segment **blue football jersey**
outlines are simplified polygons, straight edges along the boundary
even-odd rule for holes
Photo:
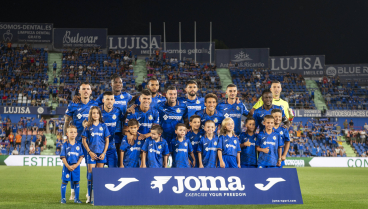
[[[140,166],[139,164],[140,162],[140,157],[141,149],[145,141],[146,140],[138,140],[138,137],[135,141],[133,145],[129,144],[127,138],[127,136],[124,136],[120,148],[120,150],[124,152],[124,158],[123,163],[125,168],[136,168]]]
[[[129,93],[123,92],[119,95],[114,95],[115,102],[114,103],[114,107],[121,109],[121,111],[126,113],[128,104],[132,99],[132,97]],[[125,124],[120,122],[122,121],[117,121],[115,133],[120,133],[122,130],[122,125]],[[103,97],[103,94],[101,94],[96,100],[96,102],[100,105],[104,104],[103,103],[102,101]]]
[[[152,97],[152,101],[150,105],[150,108],[155,109],[153,108],[157,108],[158,104],[162,102],[166,102],[166,98],[160,94],[156,94],[156,96],[154,97]],[[139,97],[135,100],[135,105],[136,103],[139,107],[140,104]]]
[[[173,162],[172,165],[173,168],[189,168],[191,167],[188,160],[189,154],[187,153],[192,153],[193,151],[192,144],[191,146],[190,140],[186,139],[186,138],[181,142],[175,138],[175,139],[172,140],[169,147],[169,151],[172,155]]]
[[[65,158],[66,158],[67,163],[70,165],[72,165],[78,162],[79,158],[84,156],[82,149],[82,145],[76,141],[74,145],[72,145],[68,142],[64,142],[61,148],[60,157],[60,159]]]
[[[106,112],[102,106],[101,108],[102,117],[104,122],[104,123],[108,128],[110,134],[109,141],[109,148],[114,147],[115,147],[115,134],[117,126],[118,121],[120,121],[124,120],[124,115],[125,117],[126,112],[124,112],[120,109],[116,107],[112,107],[114,108],[109,112]]]
[[[195,160],[196,162],[195,167],[197,167],[199,166],[198,157],[198,151],[197,153],[198,147],[200,140],[204,134],[204,131],[200,131],[196,134],[191,130],[186,134],[186,138],[189,139],[193,149],[193,153],[196,159]],[[189,158],[192,162],[193,160],[191,156],[190,155]]]
[[[262,123],[264,119],[264,116],[269,115],[271,115],[271,111],[274,109],[278,109],[282,110],[282,117],[285,117],[284,111],[282,107],[281,106],[273,105],[272,106],[269,110],[265,110],[263,106],[260,107],[254,111],[253,117],[255,120],[255,124],[256,130],[259,126],[259,132],[261,132],[263,131],[265,126]]]
[[[82,136],[87,138],[86,141],[90,150],[95,153],[101,153],[104,151],[105,145],[106,140],[105,142],[106,137],[110,137],[110,134],[108,129],[106,125],[100,123],[96,126],[92,124],[92,126],[86,128],[82,134]]]
[[[148,137],[143,145],[142,150],[143,151],[147,153],[146,160],[146,166],[149,168],[163,168],[163,164],[164,156],[169,155],[169,150],[168,145],[165,139],[161,138],[159,142],[157,142],[150,137],[149,138]]]
[[[196,97],[196,99],[192,100],[189,99],[185,97],[181,97],[177,99],[180,100],[178,101],[185,103],[187,105],[188,111],[188,119],[198,111],[203,110],[205,109],[204,100],[204,98]]]
[[[234,130],[236,135],[239,136],[241,133],[242,128],[241,125],[241,121],[242,115],[246,116],[250,113],[249,112],[243,103],[241,103],[237,104],[236,102],[233,104],[229,104],[227,100],[224,101],[226,102],[219,103],[216,108],[218,110],[222,112],[225,118],[227,118],[229,117],[233,119],[234,123]]]
[[[226,136],[222,135],[219,138],[218,149],[222,150],[222,155],[227,155],[236,157],[238,152],[239,153],[241,152],[240,145],[238,137],[234,136],[230,137],[227,135]]]
[[[125,122],[125,126],[127,126],[130,119],[137,119],[139,123],[139,128],[138,132],[141,134],[145,134],[149,133],[151,128],[153,124],[159,124],[159,115],[157,110],[152,108],[150,108],[147,112],[143,112],[138,105],[135,109],[135,113],[134,114],[130,113],[127,114],[127,117]]]
[[[198,146],[197,151],[202,153],[202,163],[205,169],[206,168],[216,168],[217,155],[217,151],[218,147],[219,139],[215,134],[212,140],[209,139],[205,136],[202,137]]]
[[[285,143],[286,142],[290,142],[290,138],[289,133],[287,129],[281,126],[278,126],[280,127],[276,129],[274,128],[275,131],[279,133],[283,142],[284,145]],[[284,147],[282,147],[282,155],[284,152]]]
[[[257,165],[257,159],[256,142],[257,134],[253,134],[251,137],[248,133],[242,132],[239,137],[240,143],[242,144],[248,141],[249,139],[250,145],[251,146],[243,147],[241,150],[241,165],[250,166],[250,165],[255,166]]]
[[[215,133],[217,136],[217,131],[220,124],[221,126],[221,124],[225,117],[224,116],[221,111],[216,110],[212,116],[210,116],[207,114],[205,108],[204,110],[198,111],[195,114],[201,117],[201,130],[203,130],[205,125],[205,122],[208,120],[210,120],[214,121],[215,125],[216,128]]]
[[[97,102],[90,100],[87,104],[79,103],[71,103],[69,104],[65,114],[71,117],[72,117],[73,125],[75,125],[77,129],[78,133],[78,135],[76,139],[79,143],[81,140],[81,135],[84,129],[83,125],[82,124],[84,120],[88,120],[88,117],[90,109],[93,106],[98,106]]]
[[[159,115],[159,125],[163,128],[163,132],[162,137],[165,139],[172,139],[176,137],[175,130],[175,126],[179,123],[184,123],[184,119],[187,118],[188,112],[187,106],[184,103],[177,101],[176,105],[172,107],[167,104],[167,102],[160,103],[157,108]]]
[[[259,166],[276,166],[279,157],[278,154],[278,148],[283,146],[283,142],[279,133],[274,131],[273,130],[271,134],[267,134],[264,130],[257,135],[256,143],[256,147],[257,146],[261,148],[269,148],[269,152],[267,154],[263,152],[259,152],[258,165]]]

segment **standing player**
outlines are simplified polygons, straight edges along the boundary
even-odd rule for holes
[[[197,82],[193,80],[186,82],[186,86],[185,90],[187,94],[186,95],[188,96],[178,98],[178,101],[182,102],[186,104],[188,109],[188,119],[193,115],[194,115],[196,111],[199,111],[204,109],[204,98],[199,98],[196,94],[198,90]]]
[[[128,123],[128,128],[129,133],[133,136],[133,140],[128,140],[126,135],[123,139],[120,148],[121,152],[120,153],[122,161],[120,165],[120,168],[138,168],[141,166],[139,165],[140,159],[141,149],[145,141],[144,140],[142,141],[138,140],[138,134],[139,122],[135,119],[131,119]]]
[[[168,140],[172,139],[176,137],[175,130],[176,125],[179,123],[183,123],[188,124],[188,110],[186,104],[182,103],[177,100],[177,92],[176,87],[172,86],[170,86],[167,90],[166,95],[167,101],[165,102],[160,103],[157,108],[159,115],[159,121],[160,125],[163,129],[164,130],[162,136],[163,138]],[[170,142],[168,142],[168,143],[170,147]]]
[[[109,92],[104,92],[102,102],[103,100],[103,108],[101,108],[102,117],[105,124],[108,128],[110,134],[109,141],[109,145],[106,154],[106,158],[107,164],[109,168],[116,167],[118,167],[118,158],[116,149],[115,144],[115,133],[117,126],[120,120],[120,125],[124,120],[126,112],[125,106],[121,106],[121,108],[114,106],[115,100],[114,95],[113,93],[108,91]]]
[[[198,150],[199,168],[216,168],[217,160],[217,154],[219,139],[215,133],[216,127],[215,128],[215,123],[211,120],[207,120],[204,127],[205,135],[202,137],[198,146]]]
[[[218,149],[219,164],[221,168],[240,168],[240,154],[241,150],[239,140],[237,136],[235,136],[234,127],[234,121],[230,118],[225,118],[222,123],[219,140]]]
[[[135,119],[139,121],[140,126],[138,131],[139,135],[139,140],[145,139],[151,136],[150,134],[150,130],[153,124],[159,124],[159,115],[157,110],[151,107],[152,95],[150,91],[145,89],[146,90],[142,90],[142,92],[139,98],[140,102],[140,106],[136,107],[134,113],[129,113],[127,116],[125,123],[125,127],[127,127],[128,123],[131,119]],[[124,131],[130,140],[131,135],[128,131],[127,133],[127,128],[123,128],[125,129]]]
[[[267,115],[271,115],[271,111],[274,109],[280,109],[284,114],[284,112],[281,106],[273,105],[272,102],[272,93],[271,91],[267,89],[262,92],[262,99],[264,103],[263,106],[255,110],[253,116],[255,120],[256,124],[256,130],[259,126],[259,132],[262,132],[264,128],[264,126],[262,122],[264,117]],[[286,120],[283,121],[287,122],[284,124],[288,125],[290,121]],[[285,118],[285,116],[283,113],[282,117]]]
[[[247,129],[246,132],[242,132],[239,137],[241,150],[241,168],[257,168],[257,154],[255,145],[257,136],[255,127],[255,122],[254,118],[250,117],[251,118],[247,118],[245,124]]]
[[[142,168],[165,168],[167,167],[167,163],[169,152],[168,144],[167,144],[166,140],[162,138],[163,129],[158,125],[156,125],[151,128],[151,137],[147,138],[142,148],[141,167]]]
[[[83,203],[79,199],[79,192],[80,170],[80,164],[84,156],[82,149],[82,145],[75,140],[78,134],[77,129],[74,125],[69,126],[67,131],[68,141],[63,144],[61,150],[60,157],[63,162],[62,180],[61,191],[61,203],[65,204],[66,202],[65,195],[66,191],[66,187],[69,181],[74,182],[75,188],[75,196],[74,203]]]
[[[282,152],[281,159],[282,160],[281,164],[282,165],[278,167],[281,168],[285,165],[286,156],[289,150],[290,144],[290,138],[288,130],[280,125],[282,120],[282,111],[278,109],[275,109],[271,111],[272,116],[275,118],[274,129],[275,131],[279,133],[283,141],[284,145],[282,148]]]
[[[175,132],[177,136],[177,137],[172,140],[170,144],[169,150],[172,155],[173,160],[172,167],[175,168],[188,168],[195,167],[195,160],[191,162],[189,160],[189,153],[192,159],[194,159],[193,150],[190,140],[185,137],[187,129],[185,124],[181,123],[177,124],[175,128],[176,128]]]
[[[190,155],[189,158],[192,162],[195,160],[195,167],[198,168],[199,164],[198,157],[198,153],[197,151],[200,140],[204,134],[204,130],[200,131],[201,125],[201,118],[197,115],[192,115],[190,118],[190,122],[189,122],[191,130],[186,134],[186,138],[189,139],[193,149],[193,153],[195,157],[195,159],[193,159]]]
[[[235,128],[234,126],[235,133],[238,137],[241,133],[241,119],[242,115],[246,116],[250,113],[249,112],[243,103],[237,103],[237,86],[234,84],[229,84],[226,89],[226,93],[228,97],[225,101],[226,102],[219,103],[216,109],[222,112],[223,113],[225,118],[232,118],[234,122]]]
[[[86,127],[82,134],[82,139],[83,145],[87,152],[87,163],[88,169],[87,173],[88,185],[88,194],[89,198],[87,199],[87,203],[91,201],[91,195],[93,186],[92,178],[93,180],[92,173],[92,169],[96,167],[98,168],[102,168],[106,162],[106,154],[109,144],[109,140],[110,134],[107,126],[103,123],[101,111],[99,107],[92,107],[90,110]]]
[[[280,98],[280,97],[282,90],[281,84],[279,81],[275,80],[273,81],[272,81],[270,90],[272,93],[272,98],[273,96],[272,103],[273,104],[279,106],[281,106],[283,109],[284,114],[286,118],[285,117],[284,124],[286,119],[287,120],[292,121],[293,117],[292,111],[293,110],[289,109],[289,105],[288,102],[285,101]],[[255,104],[250,112],[251,115],[253,115],[254,111],[262,106],[264,102],[261,96],[256,104]]]
[[[147,89],[152,93],[152,97],[151,108],[157,108],[157,105],[162,102],[165,102],[166,100],[166,98],[161,95],[158,91],[160,87],[158,79],[152,78],[148,81]],[[140,105],[141,102],[140,99],[141,94],[137,94],[139,95],[134,96],[132,100],[133,101],[134,101],[136,105]]]
[[[217,135],[218,129],[220,127],[223,120],[225,118],[221,111],[217,111],[216,108],[218,100],[217,96],[214,94],[210,93],[205,96],[205,104],[206,108],[203,110],[197,111],[195,114],[201,117],[201,124],[202,124],[201,128],[204,129],[205,123],[208,120],[210,120],[214,122],[215,124],[215,135]]]
[[[275,131],[274,130],[274,119],[272,115],[266,115],[263,122],[265,129],[257,135],[256,144],[256,149],[259,153],[258,164],[258,168],[276,168],[276,166],[280,166],[281,164],[281,154],[283,143],[283,142],[279,133]]]
[[[63,135],[66,136],[66,134],[68,127],[72,124],[77,127],[78,132],[78,136],[77,134],[76,141],[81,144],[82,144],[82,140],[81,136],[84,129],[83,124],[83,123],[88,117],[90,109],[93,106],[98,106],[98,104],[94,101],[89,99],[92,92],[90,84],[83,82],[79,87],[80,101],[76,103],[73,103],[75,102],[69,104],[65,114],[65,122]],[[74,199],[74,187],[72,183],[71,182],[71,186],[72,190],[70,199]],[[82,145],[82,149],[85,157],[86,155],[87,157],[87,153],[83,146]]]

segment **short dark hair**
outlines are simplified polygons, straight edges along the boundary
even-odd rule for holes
[[[248,117],[245,121],[245,125],[246,124],[250,121],[254,121],[256,120],[252,117]]]
[[[186,87],[191,84],[194,84],[198,86],[197,82],[193,80],[188,81],[186,83]]]
[[[92,85],[88,82],[82,82],[79,86],[79,90],[81,86],[84,85],[90,85],[90,86]]]
[[[138,120],[134,119],[130,119],[128,122],[128,126],[135,126],[135,125],[139,126],[139,124]]]
[[[238,87],[234,84],[229,84],[226,89],[228,89],[230,87],[236,87],[236,88]]]
[[[116,74],[112,75],[110,78],[111,82],[112,82],[117,78],[121,79],[120,75]]]
[[[275,83],[280,83],[281,85],[280,81],[276,80],[272,80],[271,85]]]
[[[218,103],[218,99],[216,95],[212,93],[208,93],[205,97],[205,103],[206,103],[208,98],[213,98],[217,101],[215,102]]]
[[[204,122],[206,123],[203,125],[206,125],[208,123],[214,123],[212,124],[216,125],[214,121],[212,120],[208,120]]]
[[[182,123],[178,123],[175,127],[175,131],[176,130],[180,127],[185,127],[186,129],[186,125]]]
[[[171,85],[171,86],[168,87],[166,91],[167,92],[170,90],[177,90],[176,87]]]
[[[273,119],[274,121],[274,117],[271,115],[268,115],[264,116],[264,121],[267,119]]]
[[[273,109],[271,112],[271,114],[277,113],[281,113],[282,115],[282,111],[279,109]]]
[[[155,125],[153,125],[151,129],[152,132],[153,130],[157,131],[158,134],[162,134],[163,132],[163,130],[161,126],[157,124]]]
[[[159,80],[156,78],[153,78],[149,79],[147,83],[149,87],[150,82],[153,81],[157,81],[159,84]]]
[[[272,95],[272,92],[268,89],[266,89],[262,91],[262,96],[267,93],[271,93]]]
[[[103,96],[114,96],[114,95],[111,91],[107,91],[103,93]]]
[[[141,94],[147,96],[152,96],[152,95],[151,91],[150,91],[146,89],[145,89],[143,90],[142,90]]]
[[[195,114],[191,116],[189,120],[190,120],[191,123],[194,119],[199,118],[197,119],[201,120],[201,117]]]

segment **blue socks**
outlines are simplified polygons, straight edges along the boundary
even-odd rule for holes
[[[61,198],[64,199],[65,199],[66,192],[66,188],[68,183],[67,181],[62,181],[61,188]]]
[[[91,198],[92,186],[92,173],[87,173],[88,185],[88,196],[90,196]]]
[[[75,199],[79,200],[79,193],[80,189],[79,182],[74,182],[74,187],[75,195]]]

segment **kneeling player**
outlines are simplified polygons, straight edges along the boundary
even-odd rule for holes
[[[66,188],[69,180],[74,183],[75,198],[74,201],[76,203],[82,203],[79,199],[79,192],[80,170],[80,164],[84,156],[82,149],[82,145],[74,140],[78,136],[77,129],[74,125],[70,125],[67,130],[68,141],[63,144],[60,156],[64,164],[62,174],[61,197],[61,203],[65,204],[66,202],[65,193],[66,195]]]
[[[222,123],[221,126],[219,141],[218,150],[219,164],[221,168],[240,168],[240,154],[241,150],[239,140],[237,136],[235,136],[234,127],[234,123],[233,119],[229,118],[225,118]]]
[[[281,165],[281,154],[283,143],[283,142],[279,133],[275,131],[274,130],[274,122],[275,120],[272,115],[265,115],[264,117],[263,126],[264,124],[265,128],[263,131],[258,134],[256,142],[256,148],[259,153],[258,164],[258,168],[274,168]]]
[[[88,193],[89,199],[87,199],[87,203],[91,202],[91,194],[93,186],[92,183],[92,169],[96,167],[102,168],[106,162],[105,156],[109,145],[109,138],[110,134],[106,125],[102,121],[101,109],[95,106],[90,109],[89,113],[88,120],[85,130],[82,134],[82,138],[83,144],[88,154],[86,157],[87,159],[87,163],[88,169],[87,173],[88,187]]]
[[[195,167],[195,159],[191,162],[189,161],[189,157],[188,153],[189,153],[193,160],[195,157],[193,153],[193,149],[189,139],[186,139],[185,135],[187,130],[186,126],[182,123],[178,123],[175,128],[175,134],[178,136],[170,142],[169,150],[172,155],[173,160],[172,167],[175,168],[186,168]]]
[[[120,168],[137,168],[141,166],[139,165],[140,159],[141,149],[145,141],[146,140],[138,140],[138,134],[139,124],[137,120],[135,119],[130,119],[128,123],[128,132],[133,136],[133,140],[128,140],[126,135],[123,139],[120,148],[121,152],[120,155],[121,159],[121,163]]]
[[[281,168],[285,165],[286,156],[289,150],[290,144],[290,138],[289,133],[287,129],[281,126],[282,118],[282,114],[281,110],[277,109],[273,109],[271,112],[272,115],[275,119],[274,130],[279,133],[281,137],[284,144],[284,147],[282,147],[281,164],[282,165],[278,167]]]
[[[257,134],[255,132],[255,122],[254,118],[246,118],[245,125],[247,129],[246,132],[242,132],[239,137],[241,150],[241,167],[244,168],[257,168],[257,154],[255,145],[256,141]]]
[[[166,168],[167,166],[167,162],[169,154],[169,149],[166,140],[161,137],[163,130],[160,125],[154,125],[151,129],[151,137],[147,138],[142,148],[141,167],[142,168]]]

